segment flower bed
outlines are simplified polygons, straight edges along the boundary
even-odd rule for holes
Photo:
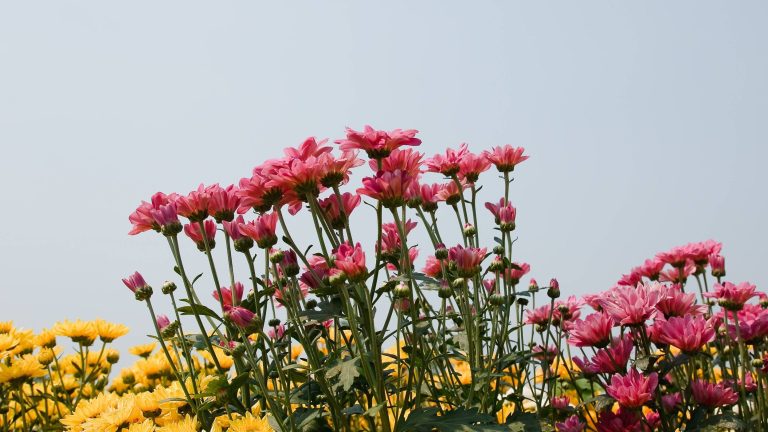
[[[297,148],[286,148],[284,158],[263,162],[236,186],[204,185],[185,195],[157,193],[130,215],[131,233],[153,235],[169,250],[172,279],[152,288],[138,271],[122,280],[147,309],[155,329],[155,341],[131,350],[139,358],[108,381],[118,354],[105,346],[128,329],[104,322],[63,322],[35,337],[6,323],[0,326],[0,385],[3,430],[138,431],[238,431],[295,430],[447,431],[540,430],[575,431],[718,430],[767,428],[765,339],[768,334],[768,299],[751,284],[726,282],[720,243],[709,241],[676,247],[642,263],[604,293],[563,298],[557,279],[540,288],[535,280],[523,281],[531,267],[513,257],[517,212],[510,199],[514,169],[528,158],[523,149],[507,145],[476,154],[463,145],[426,159],[416,149],[421,142],[415,130],[380,131],[367,127],[362,131],[348,130],[336,147],[310,137]],[[503,181],[503,195],[481,199],[481,181]],[[75,354],[64,355],[55,337],[69,338],[78,348]],[[203,254],[208,268],[189,269],[189,254]],[[376,240],[368,245],[354,240],[375,226]],[[365,173],[357,188],[351,182],[353,170]],[[354,227],[351,216],[365,212],[365,223]],[[429,243],[417,247],[414,239],[419,229]],[[155,312],[155,305],[172,312],[167,316]]]

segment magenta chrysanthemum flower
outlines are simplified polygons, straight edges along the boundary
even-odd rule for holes
[[[622,407],[631,408],[639,408],[652,399],[658,383],[658,374],[654,372],[646,376],[632,368],[626,375],[622,376],[617,374],[611,377],[611,384],[606,387],[606,392],[618,402]]]
[[[385,208],[395,208],[405,204],[408,190],[413,182],[418,179],[404,171],[396,170],[391,172],[385,171],[378,172],[375,177],[367,177],[362,180],[363,187],[356,190],[358,194],[365,195],[380,201]]]
[[[693,353],[700,350],[703,345],[713,340],[715,332],[711,323],[699,315],[697,316],[687,315],[684,317],[672,317],[665,321],[657,321],[659,329],[658,339],[663,343],[671,345],[688,354]]]
[[[215,235],[217,231],[215,221],[208,219],[203,222],[205,235],[204,239],[199,223],[196,222],[184,225],[184,231],[187,236],[195,242],[199,250],[204,251],[206,250],[205,240],[207,239],[208,248],[212,250],[215,246]]]
[[[490,162],[494,164],[499,172],[509,172],[513,171],[516,165],[528,159],[530,157],[522,154],[524,153],[524,147],[513,147],[510,145],[506,145],[502,147],[495,147],[488,151],[483,151],[483,156],[487,158]]]
[[[192,222],[196,222],[201,221],[208,217],[208,212],[210,197],[210,193],[203,184],[200,184],[197,189],[184,196],[179,196],[176,203],[178,214],[187,218]]]
[[[123,283],[133,292],[136,293],[136,291],[147,286],[148,285],[141,274],[137,271],[127,277],[122,279]]]
[[[470,277],[476,275],[481,270],[480,265],[486,254],[486,248],[477,248],[469,247],[465,248],[461,245],[457,245],[449,250],[449,259],[456,265],[459,275],[466,277]]]
[[[717,254],[713,254],[708,257],[708,261],[711,269],[711,273],[714,277],[718,277],[718,278],[722,277],[726,275],[725,266],[725,258],[721,255]]]
[[[446,149],[445,155],[437,154],[425,161],[425,165],[428,172],[440,173],[448,177],[458,174],[460,170],[460,162],[469,154],[470,154],[466,143],[462,143],[457,151],[451,148]]]
[[[230,287],[220,287],[222,298],[222,302],[225,308],[234,306],[234,303],[240,303],[243,297],[244,289],[243,284],[239,282],[235,282],[234,289]],[[212,294],[215,300],[219,301],[219,295],[218,291],[214,291]]]
[[[162,206],[167,205],[172,202],[177,198],[176,194],[167,195],[161,192],[156,192],[151,198],[150,202],[143,201],[139,206],[129,217],[129,221],[132,225],[132,229],[129,231],[129,235],[135,235],[150,230],[160,231],[161,225],[157,223],[156,218],[152,215],[153,210],[157,210]]]
[[[655,306],[667,319],[671,317],[682,317],[686,315],[699,315],[704,313],[708,308],[704,305],[696,304],[696,295],[693,293],[685,293],[681,291],[678,285],[675,285],[665,288],[663,296]]]
[[[705,407],[710,408],[732,405],[738,402],[738,394],[731,388],[726,386],[722,383],[715,384],[702,380],[695,380],[690,384],[691,391],[695,401],[699,404]]]
[[[217,222],[230,221],[234,219],[235,212],[240,205],[240,199],[236,186],[230,185],[224,188],[215,183],[207,188],[210,197],[208,205],[208,212]]]
[[[389,156],[380,160],[369,160],[369,166],[374,172],[383,171],[387,171],[391,172],[397,170],[405,172],[414,177],[418,177],[422,172],[422,161],[424,154],[412,149],[408,148],[406,149],[397,149],[392,151]]]
[[[628,287],[620,286],[605,292],[599,302],[604,311],[617,323],[628,326],[641,325],[651,318],[655,316],[656,312],[655,307],[662,295],[662,286],[656,282],[648,285],[638,283],[637,287]]]
[[[233,307],[227,307],[225,310],[225,317],[239,327],[246,328],[253,324],[256,318],[255,313],[243,307],[239,306],[235,306]]]
[[[274,212],[258,216],[260,217],[251,222],[239,225],[240,232],[254,240],[260,248],[265,249],[269,248],[277,243],[276,228],[278,220],[278,214]]]
[[[439,201],[443,201],[441,194],[445,186],[441,184],[419,184],[414,182],[408,192],[408,201],[410,206],[414,207],[416,206],[411,203],[420,205],[425,212],[433,212],[437,210]]]
[[[623,373],[626,369],[626,367],[634,347],[632,336],[626,336],[620,339],[614,339],[611,346],[597,351],[591,360],[581,359],[573,356],[573,360],[577,365],[585,374],[590,375],[601,373]]]
[[[473,184],[479,179],[479,175],[489,169],[492,164],[486,157],[481,154],[479,155],[469,152],[460,161],[460,167],[458,175],[460,179],[468,183]]]
[[[507,281],[508,282],[514,285],[516,285],[526,274],[530,272],[530,265],[526,263],[517,263],[513,262],[512,264],[513,268],[509,268],[505,269],[504,276]]]
[[[612,319],[606,313],[594,313],[589,315],[583,320],[577,320],[573,322],[569,335],[569,343],[578,347],[584,347],[589,346],[599,348],[607,346],[611,339],[611,331],[614,324]]]
[[[493,215],[496,223],[502,232],[507,232],[515,229],[516,209],[502,197],[497,204],[487,202],[485,206]]]
[[[719,304],[724,308],[728,310],[735,311],[741,310],[746,302],[753,297],[757,296],[756,286],[747,282],[743,282],[737,285],[726,281],[724,284],[715,284],[713,292],[705,293],[705,297],[718,299]]]
[[[582,423],[577,415],[572,415],[563,422],[559,422],[555,424],[557,432],[583,432],[586,426],[584,423]]]
[[[326,218],[330,223],[333,228],[340,229],[345,227],[348,219],[352,212],[361,203],[361,198],[359,195],[346,192],[341,195],[340,199],[335,194],[319,201],[319,204]],[[339,201],[341,201],[341,206],[339,205]]]
[[[352,150],[359,149],[365,151],[370,159],[381,159],[389,155],[394,150],[402,146],[417,146],[421,144],[421,140],[415,137],[418,131],[414,129],[407,130],[397,129],[390,131],[376,130],[367,124],[362,131],[356,131],[349,128],[346,129],[346,139],[337,140],[336,143],[340,145],[340,150]]]
[[[344,272],[347,277],[353,282],[365,280],[367,276],[367,270],[365,262],[365,254],[359,242],[353,247],[347,242],[340,244],[335,252],[334,257],[335,257],[334,264],[337,268]]]

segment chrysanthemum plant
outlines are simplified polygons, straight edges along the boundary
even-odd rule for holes
[[[158,193],[131,213],[132,234],[155,231],[168,244],[177,278],[161,285],[171,317],[155,314],[153,290],[138,272],[123,281],[148,308],[159,344],[194,423],[214,430],[229,419],[251,417],[276,430],[467,431],[515,430],[602,431],[697,430],[704,427],[737,429],[749,425],[768,426],[763,361],[768,318],[762,306],[746,303],[757,294],[753,285],[727,283],[719,244],[711,241],[679,247],[648,261],[603,294],[560,300],[560,287],[554,278],[541,292],[536,282],[521,283],[530,266],[512,260],[516,213],[509,196],[514,168],[528,158],[520,147],[502,146],[474,155],[465,145],[427,159],[413,148],[421,143],[414,130],[380,131],[367,127],[362,131],[349,130],[336,148],[310,137],[297,148],[287,148],[283,158],[262,163],[236,186],[203,185],[186,195]],[[480,195],[480,181],[502,181],[503,192],[486,202]],[[417,265],[416,229],[425,233],[425,264]],[[208,267],[202,272],[186,267],[190,253],[202,254]],[[374,228],[375,240],[365,246],[356,241]],[[194,361],[194,351],[203,355],[211,367],[201,368]],[[356,188],[352,179],[353,170],[366,172]],[[353,211],[364,223],[361,231],[351,223]],[[585,304],[595,311],[580,319]],[[204,292],[212,292],[214,301],[203,302]],[[708,267],[717,283],[708,281]]]

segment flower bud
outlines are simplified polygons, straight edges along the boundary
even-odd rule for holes
[[[503,258],[499,255],[497,255],[491,263],[488,268],[489,271],[495,273],[503,271],[505,266]]]
[[[468,223],[466,225],[465,223],[463,230],[465,237],[469,237],[473,236],[477,233],[476,228],[472,225]]]
[[[245,353],[246,352],[246,348],[245,344],[238,344],[231,350],[232,356],[238,358],[242,357]]]
[[[133,373],[134,372],[128,371],[127,370],[123,372],[122,371],[121,378],[124,384],[130,385],[134,383],[135,381],[135,377]]]
[[[531,279],[528,287],[528,291],[532,293],[534,293],[538,292],[540,288],[539,287],[536,280],[532,278]]]
[[[109,350],[106,357],[107,361],[111,364],[115,364],[119,361],[120,357],[119,352],[115,350]]]
[[[498,243],[493,249],[493,253],[497,255],[503,255],[505,251],[504,247],[502,245],[498,245]]]
[[[310,299],[306,301],[306,309],[311,310],[311,309],[315,309],[317,306],[317,300],[315,299]]]
[[[334,273],[329,276],[329,283],[334,287],[338,287],[340,286],[346,281],[347,277],[345,273],[341,271]]]
[[[273,318],[268,321],[268,326],[271,327],[276,327],[280,325],[281,321],[281,320],[277,318]]]
[[[161,329],[161,333],[162,337],[167,339],[172,338],[175,336],[178,330],[179,326],[179,322],[177,321],[173,321],[163,328]]]
[[[269,259],[272,264],[279,264],[283,261],[284,255],[283,251],[279,249],[274,249],[276,250],[271,251],[269,255]]]
[[[465,283],[465,279],[463,278],[455,278],[451,283],[451,287],[455,289],[459,289],[463,287]]]
[[[42,349],[39,354],[37,358],[38,362],[44,366],[46,366],[53,362],[54,358],[54,353],[52,349]]]
[[[560,297],[560,288],[557,279],[553,278],[550,282],[549,289],[548,287],[547,294],[549,298],[555,299]]]
[[[234,249],[239,252],[243,253],[249,251],[254,245],[254,240],[249,237],[244,236],[234,241]]]
[[[517,302],[519,305],[524,307],[528,305],[529,301],[528,299],[524,297],[521,297],[517,299]]]
[[[437,245],[437,247],[435,251],[435,257],[440,260],[443,260],[448,258],[449,254],[449,251],[442,243]]]
[[[161,289],[162,293],[167,295],[173,292],[177,289],[177,287],[175,283],[171,281],[165,281],[163,284]]]
[[[402,282],[393,289],[393,294],[396,299],[406,299],[411,297],[411,289],[409,285]]]
[[[752,366],[755,368],[761,368],[763,365],[763,360],[761,359],[753,359],[751,362]]]
[[[153,290],[151,286],[147,285],[144,286],[139,288],[135,291],[135,297],[137,301],[144,301],[150,299],[153,293]]]
[[[171,237],[176,235],[180,233],[183,229],[183,227],[181,223],[177,221],[163,225],[161,228],[161,233],[167,237]]]
[[[442,284],[438,289],[438,296],[443,299],[447,299],[453,296],[453,289],[447,284]]]
[[[496,293],[493,293],[489,298],[489,303],[494,306],[501,306],[505,304],[506,303],[506,299],[504,295]]]

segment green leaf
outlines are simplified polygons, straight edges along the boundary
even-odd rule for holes
[[[195,315],[208,316],[217,319],[218,321],[222,321],[222,318],[212,310],[204,305],[198,304],[190,304],[192,305],[178,307],[178,312],[182,315]]]
[[[542,430],[541,424],[538,415],[533,413],[517,412],[508,417],[506,423],[509,430],[515,432],[541,432]]]
[[[336,365],[329,369],[326,375],[329,379],[338,376],[338,385],[343,387],[344,391],[348,391],[354,383],[354,379],[361,375],[357,365],[358,358],[354,358],[336,364]]]
[[[436,430],[442,432],[481,432],[510,431],[509,425],[500,425],[496,424],[496,419],[491,415],[479,413],[477,409],[469,409],[459,408],[455,410],[446,412],[442,415],[438,415],[438,408],[417,408],[410,413],[408,417],[399,430],[406,432],[430,432]]]

